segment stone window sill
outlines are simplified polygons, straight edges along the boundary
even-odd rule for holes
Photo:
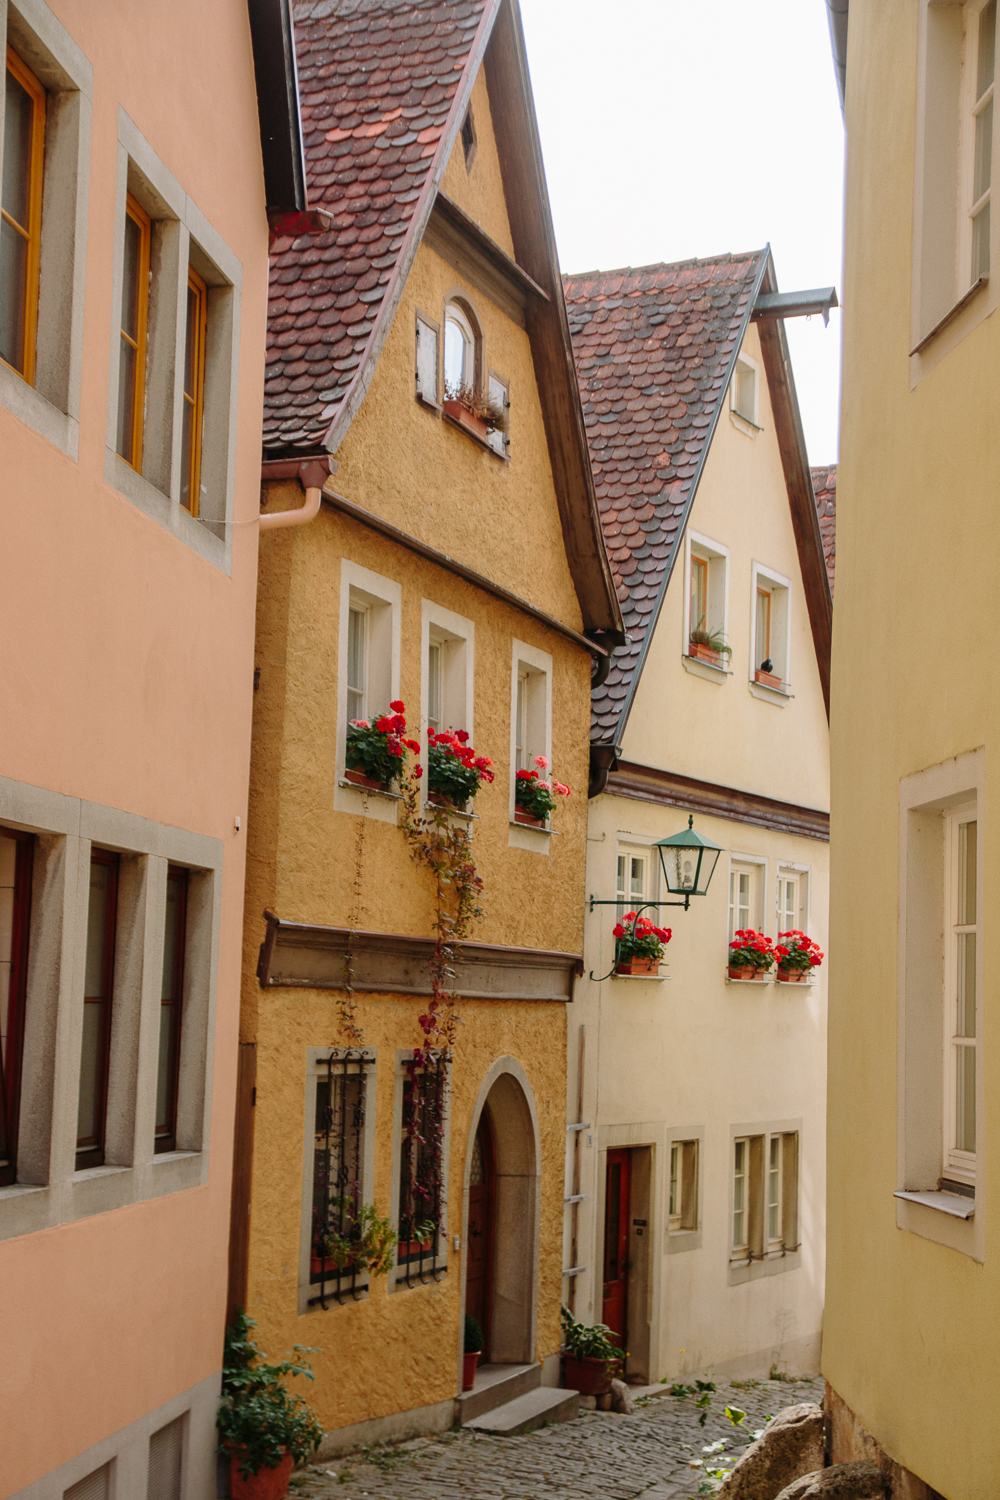
[[[896,1190],[893,1195],[895,1198],[918,1204],[963,1220],[970,1220],[975,1214],[975,1200],[958,1194],[936,1190],[920,1191]]]
[[[732,673],[732,672],[721,666],[716,666],[683,653],[681,658],[685,671],[721,686]]]

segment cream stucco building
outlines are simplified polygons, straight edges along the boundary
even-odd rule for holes
[[[589,827],[585,978],[577,987],[568,1052],[569,1130],[564,1290],[578,1316],[614,1327],[629,1350],[627,1374],[640,1383],[689,1372],[766,1375],[772,1365],[796,1374],[818,1368],[823,1294],[826,967],[807,985],[727,979],[727,945],[734,929],[806,931],[826,949],[829,844],[827,691],[831,596],[780,313],[806,309],[793,298],[778,299],[768,250],[754,254],[566,278],[566,291],[604,532],[631,640],[593,695],[592,780]],[[616,976],[613,926],[622,912],[667,899],[654,841],[681,831],[692,815],[696,831],[723,849],[706,896],[645,913],[674,932],[658,977]],[[698,651],[690,636],[699,629],[728,649]]]

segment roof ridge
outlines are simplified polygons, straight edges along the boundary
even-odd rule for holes
[[[656,271],[685,269],[693,266],[743,262],[757,260],[766,246],[752,251],[742,252],[725,252],[714,256],[696,257],[674,262],[655,262],[640,266],[631,266],[605,269],[597,268],[589,271],[573,273],[567,272],[562,273],[563,282],[584,280],[597,278],[630,275],[638,275]]]

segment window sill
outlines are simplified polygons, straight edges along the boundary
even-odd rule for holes
[[[502,454],[492,447],[488,440],[483,438],[460,421],[454,418],[446,411],[442,409],[441,414],[443,421],[451,427],[461,432],[470,440],[489,453],[500,463],[505,465],[510,463],[509,453],[505,452]]]
[[[940,1191],[918,1191],[896,1190],[893,1195],[897,1199],[920,1205],[962,1220],[969,1220],[975,1215],[975,1201],[962,1195]]]
[[[394,802],[402,802],[402,794],[391,792],[376,788],[367,787],[343,778],[338,778],[338,786],[352,791],[362,796],[372,797]]]
[[[734,409],[730,408],[730,419],[733,425],[741,432],[752,439],[760,432],[764,430],[763,428],[743,416]]]
[[[549,836],[561,836],[558,831],[548,825],[540,825],[523,823],[513,818],[509,818],[509,827],[528,831],[534,834],[541,834]]]
[[[468,823],[474,820],[479,820],[481,815],[446,805],[425,800],[422,805],[425,812],[443,812],[450,816]]]
[[[775,983],[773,975],[769,974],[765,974],[759,979],[736,979],[731,977],[727,972],[725,976],[725,981],[727,985],[744,985],[759,988]]]
[[[770,703],[775,706],[783,707],[795,696],[785,687],[776,689],[756,681],[751,678],[748,682],[748,687],[751,694],[762,701]]]
[[[77,419],[61,411],[24,380],[11,366],[0,360],[0,406],[55,446],[74,461],[78,461],[79,435],[79,424]]]
[[[718,667],[697,658],[690,657],[687,653],[682,653],[682,663],[686,671],[703,679],[719,685],[723,684],[732,672],[720,666]]]
[[[952,307],[910,351],[909,356],[911,358],[922,353],[929,345],[977,295],[980,290],[988,284],[989,277],[980,277]]]
[[[622,981],[661,982],[667,982],[673,977],[666,974],[622,974],[615,972],[610,976],[613,980]]]

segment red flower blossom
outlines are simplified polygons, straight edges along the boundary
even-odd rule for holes
[[[413,774],[416,779],[420,779],[423,775],[423,768],[421,765],[417,765],[414,769]]]
[[[399,700],[395,700],[390,702],[389,708],[396,714],[405,714],[405,705],[403,701]]]
[[[467,742],[469,738],[468,732],[461,730],[455,733],[455,738],[459,741],[463,743]]]
[[[404,743],[409,750],[415,754],[419,754],[420,748],[419,742],[409,739],[404,741]]]
[[[384,715],[376,721],[376,726],[377,730],[383,733],[389,733],[393,731],[394,727],[393,719],[389,716]]]

